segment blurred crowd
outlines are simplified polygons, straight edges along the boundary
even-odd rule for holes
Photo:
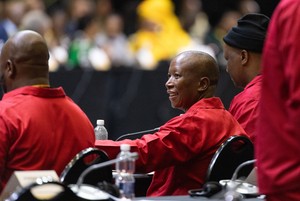
[[[161,61],[169,60],[183,50],[194,49],[205,51],[215,57],[221,66],[225,66],[222,50],[222,39],[226,32],[236,23],[237,19],[246,13],[253,12],[260,12],[260,5],[255,0],[240,0],[228,5],[219,13],[217,20],[212,21],[211,14],[203,10],[203,0],[184,0],[180,1],[164,0],[136,0],[125,1],[124,5],[117,4],[112,0],[7,0],[0,3],[1,12],[0,33],[0,48],[5,40],[19,30],[29,29],[39,32],[45,38],[50,50],[50,71],[81,69],[106,70],[119,67],[131,67],[150,70],[155,69]],[[224,5],[213,5],[219,7]]]

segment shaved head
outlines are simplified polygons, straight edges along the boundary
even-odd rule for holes
[[[170,64],[168,75],[169,78],[165,85],[167,89],[167,93],[169,94],[169,98],[173,107],[185,111],[198,101],[203,98],[208,98],[214,96],[215,91],[217,84],[219,76],[219,69],[217,64],[214,58],[208,54],[200,51],[186,51],[179,54],[174,58],[172,60]]]
[[[48,67],[49,53],[47,45],[43,37],[39,33],[32,31],[27,30],[19,32],[10,38],[8,40],[3,46],[0,58],[0,74],[2,79],[3,85],[5,85],[6,90],[9,91],[22,86],[38,84],[48,84]]]
[[[179,54],[172,60],[176,61],[179,64],[183,66],[185,68],[189,68],[189,71],[195,75],[195,76],[204,77],[202,76],[208,77],[211,83],[211,85],[213,84],[217,84],[219,77],[219,70],[218,65],[216,61],[212,56],[207,53],[199,51],[194,51],[190,50],[192,51],[186,51]]]

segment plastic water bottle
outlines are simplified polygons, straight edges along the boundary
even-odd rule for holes
[[[98,119],[97,122],[97,124],[95,128],[94,127],[95,136],[96,140],[107,140],[108,138],[108,133],[104,125],[104,120],[100,119]]]
[[[116,173],[115,183],[118,187],[120,191],[120,194],[121,198],[132,199],[134,198],[135,194],[135,179],[133,174],[135,170],[135,159],[129,157],[130,153],[130,145],[126,144],[122,144],[120,148],[121,150],[117,157],[117,158],[122,160],[116,163],[116,167],[117,175]]]

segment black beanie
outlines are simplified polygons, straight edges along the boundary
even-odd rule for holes
[[[264,42],[270,18],[262,14],[254,13],[249,13],[240,18],[237,23],[237,26],[233,27],[227,34],[223,39],[225,43],[229,45],[240,49],[243,49],[256,52],[262,52]]]

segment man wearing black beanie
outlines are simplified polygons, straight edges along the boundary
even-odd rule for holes
[[[224,56],[227,61],[227,67],[226,69],[234,83],[236,87],[240,87],[244,89],[242,92],[235,96],[230,105],[229,110],[250,136],[253,142],[255,138],[254,133],[256,120],[258,116],[258,104],[260,96],[260,90],[262,81],[261,70],[261,61],[262,51],[268,26],[270,20],[266,15],[255,13],[249,13],[238,20],[237,25],[231,28],[223,39],[225,43],[224,46]]]

